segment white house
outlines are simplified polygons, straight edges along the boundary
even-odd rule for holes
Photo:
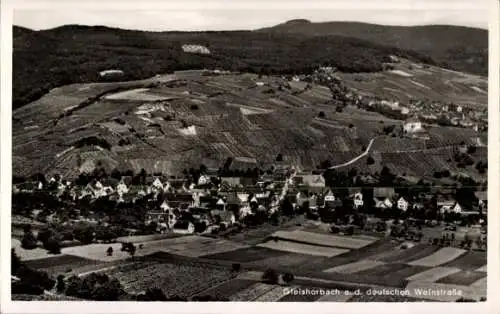
[[[210,183],[210,181],[211,181],[209,176],[205,175],[201,175],[198,180],[198,185],[205,185]]]
[[[325,195],[324,200],[324,204],[322,205],[327,206],[328,203],[331,203],[335,201],[336,199],[336,198],[332,191],[331,190]]]
[[[151,186],[154,191],[164,190],[163,189],[163,184],[159,178],[156,178],[153,182]]]
[[[216,203],[217,208],[222,209],[220,210],[225,210],[226,206],[226,204],[222,198],[219,198],[217,202]]]
[[[423,129],[422,122],[416,118],[414,117],[411,118],[405,121],[404,126],[403,128],[406,133],[414,133],[418,132],[423,131]]]
[[[358,193],[355,193],[353,198],[354,202],[354,206],[355,208],[359,208],[363,206],[364,204],[363,198],[363,194],[360,192],[356,192]]]
[[[164,202],[160,205],[160,207],[164,212],[170,212],[171,210],[171,208],[166,201],[162,201]]]
[[[456,203],[452,209],[453,212],[456,213],[461,213],[463,210],[459,203]]]
[[[116,191],[119,196],[123,196],[123,195],[128,193],[129,191],[128,187],[127,186],[124,182],[123,180],[119,182],[119,183],[116,187]]]
[[[401,196],[397,202],[397,205],[398,209],[402,210],[403,211],[407,211],[408,209],[409,204],[408,201],[407,201],[402,197]]]
[[[206,47],[201,45],[191,44],[183,44],[182,47],[183,51],[187,53],[207,54],[209,54],[211,53],[209,49]]]

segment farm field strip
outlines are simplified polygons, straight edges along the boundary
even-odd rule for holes
[[[459,257],[464,254],[466,250],[448,247],[445,247],[430,255],[417,260],[411,262],[407,264],[411,265],[424,266],[435,267],[444,264],[453,260]]]
[[[406,278],[411,281],[420,281],[433,282],[437,281],[442,278],[461,271],[461,270],[457,268],[443,267],[436,267],[414,275]]]
[[[278,250],[302,254],[307,254],[315,256],[323,256],[330,257],[342,254],[349,251],[345,249],[341,249],[321,247],[285,241],[271,241],[259,244],[258,246],[263,247],[269,248],[274,250]]]
[[[26,261],[26,265],[31,268],[36,269],[41,269],[50,273],[62,273],[67,271],[65,270],[71,269],[92,266],[104,266],[106,263],[94,260],[79,257],[70,255],[54,255],[56,256],[45,258]]]
[[[366,270],[386,264],[384,262],[367,260],[362,260],[352,263],[346,264],[325,270],[323,271],[326,272],[336,272],[344,274],[347,274],[354,273]]]
[[[481,288],[482,287],[486,287],[487,285],[487,277],[482,277],[484,278],[479,279],[471,284],[470,286],[473,287],[477,287]]]
[[[383,251],[390,250],[394,250],[394,244],[386,241],[380,240],[382,241],[377,241],[369,245],[358,250],[351,250],[343,254],[323,260],[315,262],[316,261],[312,261],[304,265],[304,268],[312,270],[315,269],[326,269],[351,263],[364,259],[375,260],[370,257],[378,252]]]
[[[487,256],[486,252],[474,251],[468,251],[456,259],[455,259],[441,266],[454,267],[459,268],[465,270],[474,270],[483,266],[487,264]]]
[[[236,249],[236,250],[213,254],[202,256],[203,258],[219,260],[226,260],[238,262],[249,262],[287,255],[287,252],[273,250],[262,247],[249,247],[241,249]]]
[[[326,235],[298,230],[293,231],[278,231],[273,234],[273,236],[289,240],[293,240],[315,244],[325,246],[339,247],[351,249],[358,249],[362,247],[366,246],[374,242],[373,240],[359,239],[352,237],[346,237],[330,235]]]
[[[308,254],[288,253],[282,252],[286,254],[281,256],[277,256],[249,262],[245,263],[245,267],[269,268],[278,267],[287,267],[294,268],[296,267],[301,268],[306,265],[312,262],[316,262],[320,263],[326,258],[322,256],[313,256]]]
[[[394,248],[381,253],[372,255],[369,259],[373,260],[377,260],[385,262],[395,262],[406,263],[411,261],[416,260],[434,253],[440,248],[428,245],[417,245],[413,247],[405,250],[394,247]]]
[[[230,299],[232,301],[251,301],[263,295],[272,290],[275,286],[273,285],[262,283],[256,283],[242,291],[239,292],[231,296]]]
[[[449,275],[440,279],[437,281],[438,283],[449,284],[462,285],[467,286],[471,285],[475,283],[479,280],[486,277],[486,273],[482,272],[465,271],[461,271]],[[478,285],[477,283],[476,286]]]
[[[487,265],[484,265],[480,267],[475,270],[475,271],[482,272],[487,272]]]
[[[422,272],[423,270],[421,266],[413,266],[401,263],[389,263],[387,264],[385,263],[369,269],[359,271],[354,274],[361,276],[369,276],[384,277],[386,276],[403,279],[416,273]]]

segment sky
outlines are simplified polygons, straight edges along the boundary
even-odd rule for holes
[[[16,0],[16,5],[21,4],[14,8],[13,24],[37,30],[51,28],[67,24],[100,25],[130,29],[161,31],[180,30],[184,31],[205,30],[230,30],[255,29],[274,25],[296,18],[308,19],[314,22],[333,21],[354,21],[388,25],[402,25],[406,26],[417,25],[440,24],[488,28],[488,0],[385,0],[339,0],[321,1],[311,0],[307,1],[295,0],[285,2],[281,0],[255,0],[248,2],[239,0],[238,5],[227,0],[216,0],[209,4],[205,2],[200,4],[190,0],[177,1],[173,3],[165,2],[155,2],[143,3],[138,6],[129,0],[103,0],[82,5],[83,1],[61,0],[40,0],[36,2],[25,0]]]

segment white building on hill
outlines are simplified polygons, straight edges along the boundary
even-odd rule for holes
[[[207,47],[200,45],[190,44],[181,45],[184,52],[189,53],[208,54],[210,54],[211,53],[209,49]]]
[[[423,131],[423,128],[422,123],[418,118],[414,117],[411,118],[405,121],[404,126],[404,131],[407,133],[414,133],[418,132]]]

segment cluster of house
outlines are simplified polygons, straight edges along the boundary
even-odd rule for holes
[[[397,112],[402,116],[408,117],[411,121],[407,121],[408,127],[404,129],[409,133],[422,131],[422,123],[435,124],[445,122],[450,125],[459,127],[470,128],[477,132],[487,131],[488,125],[488,116],[486,106],[482,110],[477,106],[470,105],[450,104],[421,100],[411,101],[405,105],[401,104],[399,101],[395,101],[376,99],[367,100],[365,96],[362,101],[369,107],[373,108],[379,106]],[[419,128],[415,128],[416,124]]]
[[[222,177],[216,186],[212,176],[205,174],[200,176],[196,183],[190,183],[185,179],[148,176],[144,185],[133,185],[131,177],[124,176],[119,180],[111,178],[93,181],[85,186],[77,186],[60,178],[52,178],[45,184],[52,185],[50,191],[59,196],[65,194],[76,202],[85,198],[94,199],[106,197],[117,202],[133,203],[147,195],[151,195],[157,200],[161,197],[162,202],[160,207],[147,211],[144,224],[156,223],[159,231],[170,230],[180,233],[193,233],[196,223],[205,223],[208,232],[222,225],[229,226],[249,215],[262,211],[270,215],[279,209],[281,201],[288,198],[296,209],[308,203],[309,210],[313,211],[323,208],[335,209],[342,207],[346,200],[336,196],[335,190],[326,187],[325,180],[321,174],[299,173],[293,171],[289,173],[279,168],[275,173],[262,175],[258,179],[241,177]],[[373,205],[380,210],[397,208],[404,212],[410,209],[424,209],[423,201],[408,200],[396,194],[394,188],[373,188]],[[478,192],[476,196],[479,200],[478,208],[468,209],[451,199],[438,199],[437,205],[441,213],[451,212],[463,215],[478,213],[486,210],[487,197],[485,192]],[[27,182],[14,186],[14,192],[31,192],[44,189],[43,182]],[[366,201],[360,188],[348,188],[354,209],[362,207]],[[422,200],[432,198],[433,193],[421,196]]]

